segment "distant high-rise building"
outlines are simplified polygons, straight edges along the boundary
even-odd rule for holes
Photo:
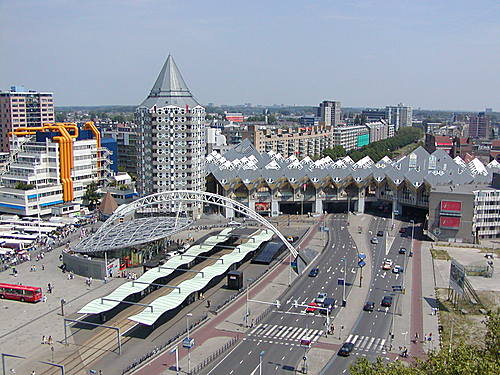
[[[376,122],[387,119],[387,114],[385,110],[383,109],[367,109],[362,111],[362,116],[365,118],[366,122]]]
[[[387,119],[391,125],[394,125],[396,131],[403,127],[412,126],[412,107],[408,106],[404,106],[401,102],[396,106],[386,106]]]
[[[320,119],[321,124],[327,126],[336,126],[340,125],[341,119],[341,101],[324,101],[319,105],[317,114]]]
[[[471,115],[469,121],[469,137],[480,139],[486,139],[490,137],[490,117],[486,116],[485,112],[480,112],[476,115]]]
[[[180,72],[174,61],[173,57],[169,55],[149,95],[136,110],[136,122],[139,132],[138,144],[139,150],[137,171],[138,175],[138,193],[144,195],[173,190],[186,190],[203,191],[205,184],[205,138],[204,129],[205,109],[193,97],[182,77]],[[202,205],[198,203],[188,203],[184,208],[194,217],[198,217],[202,210]],[[162,205],[161,209],[172,210],[178,205],[174,203]]]
[[[18,127],[28,127],[41,126],[45,122],[53,122],[55,118],[54,111],[53,94],[48,92],[40,92],[28,90],[21,86],[12,86],[10,91],[0,91],[0,152],[9,152],[9,132]]]

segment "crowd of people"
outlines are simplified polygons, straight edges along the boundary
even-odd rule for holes
[[[15,267],[20,264],[26,262],[30,262],[35,259],[38,262],[44,258],[44,254],[51,251],[55,248],[69,243],[72,238],[77,231],[80,239],[89,234],[90,229],[84,227],[96,223],[98,218],[97,214],[93,214],[79,219],[77,223],[73,224],[68,224],[63,227],[57,228],[51,233],[37,238],[29,248],[22,250],[13,250],[4,254],[0,254],[0,271],[6,270],[12,267],[13,274],[17,277],[18,271]],[[37,266],[33,265],[30,271],[37,271]]]

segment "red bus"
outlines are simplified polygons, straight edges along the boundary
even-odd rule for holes
[[[34,287],[30,286],[0,283],[0,299],[7,299],[18,300],[22,302],[39,302],[43,297],[42,290],[40,287]]]

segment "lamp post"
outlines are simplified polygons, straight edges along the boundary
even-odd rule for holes
[[[187,335],[188,340],[190,337],[189,319],[192,315],[192,313],[187,313],[186,316]],[[190,347],[188,347],[188,375],[190,372]]]
[[[410,253],[413,253],[413,246],[414,230],[414,220],[410,220],[410,222],[412,225],[412,231],[411,240],[410,249]]]
[[[345,257],[343,258],[342,258],[344,269],[343,268],[344,274],[343,288],[342,297],[342,306],[345,307],[346,305],[346,268],[347,268],[346,261]]]
[[[250,279],[247,279],[246,295],[245,314],[245,327],[248,327],[249,309],[248,305],[249,297],[249,289],[250,283],[254,280]],[[290,265],[291,267],[291,264]]]
[[[259,375],[262,375],[262,360],[265,353],[265,351],[261,351],[259,355]]]

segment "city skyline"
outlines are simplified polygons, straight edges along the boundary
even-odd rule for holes
[[[432,3],[355,1],[348,4],[326,2],[274,4],[261,2],[246,4],[219,2],[215,4],[144,1],[107,2],[90,1],[85,3],[50,0],[43,3],[33,1],[0,3],[0,19],[4,27],[0,37],[1,49],[10,53],[0,63],[0,88],[4,90],[13,85],[22,85],[33,90],[54,92],[56,106],[138,105],[153,83],[152,79],[170,52],[182,68],[188,84],[199,102],[231,105],[248,102],[262,104],[315,105],[323,100],[340,100],[345,107],[382,107],[402,102],[415,108],[474,111],[496,106],[500,99],[495,89],[500,83],[499,68],[491,62],[498,61],[500,54],[497,47],[500,6],[491,0],[470,4],[464,1]],[[19,23],[32,26],[19,28]]]

